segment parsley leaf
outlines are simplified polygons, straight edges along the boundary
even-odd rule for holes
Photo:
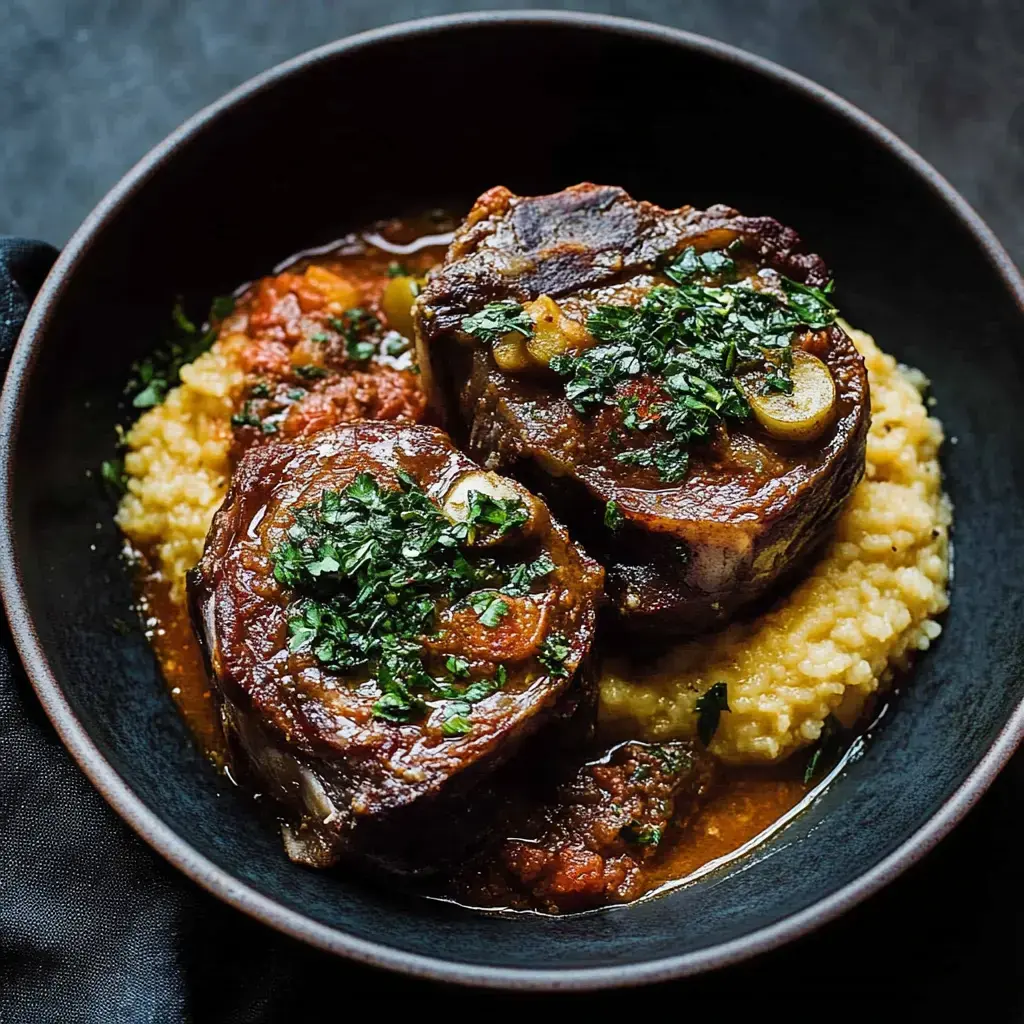
[[[442,734],[446,737],[450,738],[471,734],[473,726],[469,718],[470,704],[459,701],[453,701],[447,705],[442,721],[441,728]]]
[[[103,461],[100,468],[101,478],[103,482],[109,489],[113,495],[118,497],[124,493],[127,488],[127,476],[124,465],[123,457],[118,457],[113,459]]]
[[[837,718],[830,713],[825,718],[819,738],[808,761],[803,777],[804,784],[809,785],[818,773],[823,761],[832,759],[836,756],[841,745],[842,727]]]
[[[356,307],[343,312],[340,317],[329,317],[327,323],[344,337],[346,345],[346,355],[355,362],[366,362],[377,353],[377,341],[367,336],[380,329],[380,321],[361,307]]]
[[[533,582],[547,576],[556,569],[555,564],[548,554],[544,553],[531,563],[523,563],[513,568],[502,588],[502,592],[510,596],[524,596],[530,592]]]
[[[209,329],[201,332],[196,325],[186,314],[180,301],[173,306],[171,316],[173,331],[168,341],[147,357],[133,364],[131,376],[125,388],[125,395],[132,395],[132,407],[141,410],[149,409],[161,403],[170,389],[177,385],[181,368],[210,348],[216,338],[219,322],[233,311],[234,299],[229,296],[215,298],[211,306]]]
[[[659,826],[649,823],[641,823],[634,819],[620,830],[620,834],[626,841],[634,844],[656,846],[660,843],[663,836],[663,831]]]
[[[729,278],[735,273],[735,262],[723,252],[717,250],[705,252],[699,255],[692,246],[685,249],[672,263],[665,267],[665,274],[674,281],[680,284],[688,284],[694,277],[706,275]]]
[[[564,663],[571,653],[568,639],[561,633],[552,633],[543,640],[538,655],[538,660],[552,677],[566,677],[570,672]]]
[[[727,684],[723,682],[717,682],[697,699],[695,707],[698,717],[698,734],[704,746],[709,746],[717,730],[721,712],[730,710],[728,705]]]
[[[469,600],[469,605],[477,614],[479,620],[485,627],[495,628],[507,614],[509,610],[509,605],[496,594],[484,592],[472,596]]]
[[[834,289],[834,284],[831,280],[822,290],[782,277],[781,282],[790,306],[798,313],[802,322],[813,329],[822,329],[831,325],[838,315],[838,311],[828,297]]]
[[[304,380],[310,381],[326,377],[328,372],[325,368],[315,364],[306,364],[293,367],[293,372],[298,376]]]
[[[487,304],[480,311],[462,318],[461,325],[463,331],[485,342],[492,343],[505,334],[515,331],[526,337],[531,337],[533,330],[533,322],[520,303],[511,302],[496,302]]]
[[[523,502],[517,498],[496,498],[482,492],[470,491],[467,497],[468,510],[464,521],[468,531],[468,536],[471,541],[477,532],[477,527],[481,525],[496,527],[497,536],[502,537],[513,529],[520,527],[528,521],[529,515]]]
[[[624,523],[625,518],[619,507],[618,503],[614,500],[609,500],[606,504],[604,512],[603,521],[605,526],[613,531],[618,531]]]

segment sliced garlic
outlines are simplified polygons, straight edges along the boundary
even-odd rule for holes
[[[802,350],[793,352],[793,364],[791,369],[792,393],[747,393],[748,401],[757,420],[773,438],[794,441],[808,441],[820,436],[832,420],[836,398],[835,384],[828,368],[820,359]]]
[[[442,512],[451,522],[464,522],[468,516],[471,505],[470,497],[473,492],[486,495],[496,500],[517,501],[521,503],[529,519],[520,527],[523,532],[530,531],[535,518],[536,502],[530,492],[513,481],[488,471],[476,470],[466,473],[457,480],[449,490],[442,504]],[[503,541],[509,534],[502,535],[496,530],[486,530],[478,533],[473,543],[479,546],[485,546]],[[515,534],[522,536],[521,530],[515,530]]]

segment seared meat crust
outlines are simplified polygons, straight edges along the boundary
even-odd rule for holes
[[[607,571],[607,591],[622,623],[663,632],[694,633],[723,623],[794,570],[824,537],[863,472],[869,406],[866,370],[850,338],[837,326],[808,331],[793,342],[826,363],[836,387],[835,411],[829,428],[814,441],[799,443],[772,438],[753,421],[720,430],[711,444],[693,446],[690,472],[679,484],[666,484],[655,471],[616,461],[622,445],[622,416],[614,402],[584,417],[566,400],[561,380],[548,370],[513,375],[498,368],[491,351],[460,332],[462,319],[494,301],[530,302],[544,295],[556,300],[564,312],[582,323],[596,303],[636,304],[657,282],[664,261],[692,245],[699,253],[741,242],[744,272],[771,289],[779,274],[818,287],[829,277],[819,256],[802,252],[797,233],[767,217],[745,217],[727,207],[665,209],[631,199],[621,188],[582,184],[550,196],[518,197],[499,187],[482,195],[457,234],[443,264],[432,272],[415,308],[422,363],[429,351],[442,400],[459,409],[470,455],[492,468],[514,472],[543,494]],[[642,376],[617,385],[613,399],[657,401],[657,381]],[[614,502],[623,525],[614,533],[602,523],[607,503]],[[630,446],[651,444],[658,429],[627,439]]]
[[[530,499],[528,523],[501,543],[521,546],[529,559],[545,553],[556,567],[526,595],[508,599],[509,611],[495,628],[484,628],[470,609],[447,609],[438,633],[422,639],[425,660],[464,657],[479,678],[504,664],[508,681],[472,706],[472,731],[453,737],[442,731],[444,701],[429,701],[419,721],[385,721],[373,712],[381,691],[371,678],[349,678],[328,670],[308,648],[289,649],[288,618],[294,595],[274,578],[273,555],[294,522],[294,509],[317,504],[325,491],[341,492],[361,474],[370,473],[384,489],[398,489],[402,472],[439,505],[460,479],[478,469],[436,428],[385,423],[359,423],[329,429],[311,437],[250,450],[241,460],[224,504],[214,519],[203,558],[188,580],[194,619],[221,703],[226,729],[265,786],[287,808],[286,847],[292,858],[322,867],[347,854],[388,870],[415,872],[432,868],[474,833],[476,819],[458,797],[548,723],[573,713],[586,692],[585,673],[576,673],[590,650],[601,569],[579,551],[540,501]],[[538,657],[543,639],[557,634],[565,638],[564,671],[550,670]],[[474,816],[487,810],[473,805]]]

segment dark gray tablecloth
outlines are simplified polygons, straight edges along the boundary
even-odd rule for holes
[[[364,1013],[403,996],[419,998],[435,1013],[453,1013],[513,1000],[392,979],[307,950],[224,907],[166,866],[121,824],[66,756],[3,639],[0,655],[0,1022],[281,1021]],[[108,0],[9,0],[0,10],[0,230],[62,243],[102,194],[138,157],[194,110],[259,70],[310,46],[387,21],[457,9],[532,5],[292,0],[119,3]],[[1024,4],[1005,2],[874,0],[851,3],[811,0],[663,2],[564,4],[666,22],[742,45],[816,78],[882,119],[937,165],[987,218],[1019,262],[1024,252]],[[655,993],[626,992],[575,1000],[568,1010],[599,1007],[620,1015],[656,1012],[696,1012],[693,1002],[716,997],[725,1015],[744,995],[792,1014],[826,1018],[857,1007],[884,1018],[895,997],[914,1000],[914,1019],[948,1019],[960,999],[991,1019],[1017,1019],[1024,1004],[1024,898],[1015,828],[1024,800],[1024,758],[1019,754],[960,829],[890,888],[817,934],[752,962]],[[0,243],[0,358],[9,350],[17,325],[53,251],[9,241]]]

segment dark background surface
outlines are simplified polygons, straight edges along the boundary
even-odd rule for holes
[[[117,178],[188,115],[256,72],[314,45],[387,22],[459,9],[547,5],[240,0],[117,2],[9,0],[0,9],[0,231],[41,237],[60,245]],[[738,45],[806,74],[856,103],[894,130],[937,166],[984,216],[1021,266],[1024,252],[1024,5],[1016,2],[802,1],[639,2],[562,5],[670,23]],[[815,935],[744,965],[673,986],[682,1014],[689,998],[750,994],[789,1005],[794,1013],[828,1016],[857,1004],[875,1008],[894,991],[915,1001],[917,1013],[947,1020],[957,995],[995,1019],[1016,1019],[1024,1006],[1024,909],[1018,815],[1024,804],[1024,756],[1019,754],[966,821],[925,860],[882,893]],[[181,966],[191,977],[193,997],[181,1009],[187,1020],[294,1020],[328,996],[342,1013],[345,991],[373,1000],[409,993],[424,999],[440,1012],[495,998],[403,982],[304,949],[197,892],[196,939]],[[122,1011],[109,1020],[155,1019],[142,1008],[150,1002],[119,982],[114,961],[109,984]],[[594,1003],[622,1013],[650,1012],[652,992],[595,996]],[[167,868],[156,867],[168,887],[194,888]],[[245,957],[253,947],[262,950],[258,972]],[[259,153],[239,153],[240,173]],[[415,175],[417,154],[410,147],[409,174]],[[68,886],[68,914],[73,913],[75,887]]]

